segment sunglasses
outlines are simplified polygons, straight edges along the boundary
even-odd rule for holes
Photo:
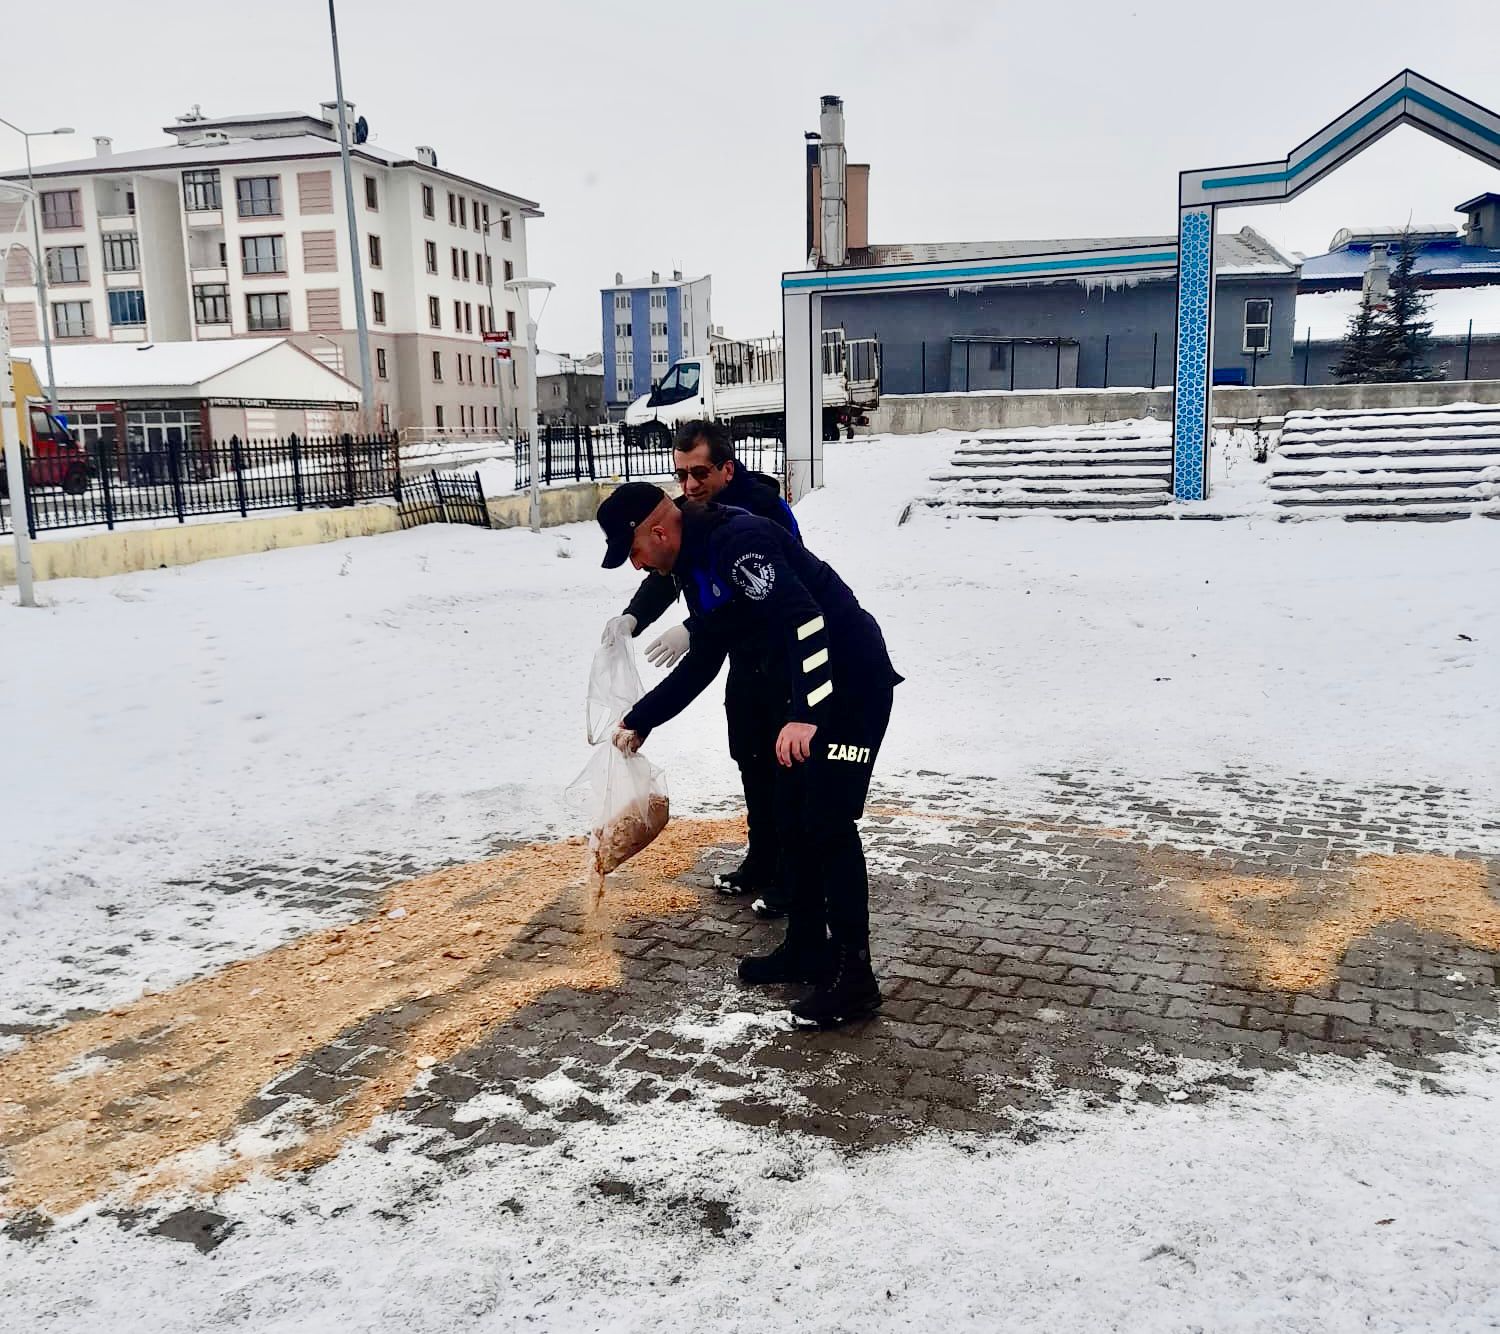
[[[689,468],[675,468],[675,479],[680,483],[685,483],[690,477],[697,482],[704,482],[712,472],[720,470],[723,465],[695,465]]]

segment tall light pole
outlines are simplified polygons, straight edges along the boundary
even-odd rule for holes
[[[540,433],[536,370],[537,330],[541,312],[534,321],[530,316],[529,294],[532,289],[550,291],[555,284],[545,279],[526,278],[506,281],[504,287],[519,294],[526,326],[528,369],[528,387],[531,404],[530,419],[530,496],[529,515],[531,532],[538,533],[541,528],[540,493],[539,487]]]
[[[35,252],[33,256],[35,281],[38,298],[47,372],[48,404],[49,412],[56,412],[56,396],[50,328],[50,315],[47,302],[44,255],[30,147],[30,138],[72,134],[76,131],[71,127],[61,127],[50,131],[29,132],[1,117],[0,122],[22,136],[25,144],[28,189],[31,194],[32,229]]]
[[[14,384],[10,351],[8,312],[0,301],[0,443],[3,447],[5,472],[10,506],[19,602],[22,607],[35,607],[29,524],[17,398]],[[0,239],[0,274],[4,270],[21,221],[18,216],[10,236]],[[21,193],[22,187],[0,181],[0,189]]]
[[[488,249],[488,237],[491,229],[500,219],[496,218],[482,225],[482,236],[486,281],[488,296],[488,308],[491,322],[494,318],[493,271],[491,259]],[[510,438],[506,433],[506,416],[502,369],[498,361],[495,365],[495,376],[499,405],[501,440]],[[491,327],[490,332],[497,332]]]
[[[348,139],[347,114],[342,82],[334,0],[329,0],[328,8],[335,78],[339,133],[347,215],[361,380],[362,409],[366,419],[365,430],[374,430],[374,393],[362,272],[362,262]]]

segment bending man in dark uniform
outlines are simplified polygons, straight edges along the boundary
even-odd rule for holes
[[[597,518],[607,537],[606,569],[625,563],[675,577],[689,605],[690,647],[685,659],[626,715],[615,741],[628,752],[638,748],[652,730],[676,716],[714,679],[727,653],[751,655],[774,686],[783,718],[776,738],[775,800],[784,869],[791,883],[784,943],[769,954],[741,959],[739,976],[750,984],[804,983],[814,989],[790,1007],[799,1022],[830,1027],[869,1015],[882,1001],[869,956],[868,881],[857,825],[900,678],[892,667],[879,626],[835,572],[772,522],[712,504],[676,506],[654,485],[630,482],[601,504]]]
[[[730,650],[725,702],[729,750],[741,773],[747,813],[748,848],[741,866],[716,878],[716,885],[724,894],[755,894],[751,908],[759,917],[781,917],[785,903],[774,811],[775,739],[783,720],[778,697],[752,655]],[[684,494],[677,504],[715,502],[776,522],[800,542],[798,526],[773,477],[746,469],[735,456],[731,433],[719,423],[704,420],[685,423],[677,432],[674,450],[675,472]],[[639,635],[674,605],[680,590],[675,575],[648,573],[623,614],[607,622],[603,641],[620,634]],[[686,624],[673,627],[647,646],[645,657],[656,666],[673,667],[689,652],[689,632]]]

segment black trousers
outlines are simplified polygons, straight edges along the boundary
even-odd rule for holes
[[[837,946],[868,951],[869,941],[868,877],[857,821],[863,812],[873,770],[888,724],[893,702],[893,686],[855,692],[836,682],[826,722],[818,727],[810,759],[786,768],[778,765],[776,779],[777,814],[782,843],[783,868],[790,892],[787,939],[791,943],[818,947],[828,937]]]
[[[776,811],[776,771],[775,744],[786,709],[783,694],[765,672],[731,658],[726,686],[725,703],[729,750],[740,771],[747,813],[748,837],[747,862],[766,883],[780,883],[781,842]]]

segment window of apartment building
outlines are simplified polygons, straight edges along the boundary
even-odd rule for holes
[[[617,369],[629,369],[631,362],[631,353],[625,350],[618,350],[616,356]]]
[[[667,326],[665,322],[652,321],[650,325],[650,334],[652,338],[661,337],[665,337],[667,333]]]
[[[509,282],[514,280],[514,265],[512,261],[504,259],[503,264],[504,281]]]
[[[502,212],[501,219],[502,238],[506,240],[510,240],[512,235],[511,226],[511,216],[509,212]]]
[[[435,215],[435,206],[434,189],[429,185],[423,185],[421,189],[422,211],[425,218],[432,219]]]
[[[516,317],[514,311],[506,311],[506,318],[507,332],[513,340],[516,335]]]
[[[653,292],[650,297],[650,304],[652,309],[666,309],[666,296],[664,292]]]
[[[461,260],[462,280],[467,281],[470,277],[470,271],[469,252],[465,250],[461,252]]]
[[[491,220],[490,213],[490,207],[488,203],[482,204],[483,220],[483,226],[486,231],[489,229]]]
[[[630,297],[628,293],[616,293],[614,301],[616,311],[629,311],[631,303]]]
[[[628,396],[631,392],[631,381],[627,378],[621,377],[617,377],[617,397],[623,397]]]
[[[384,324],[386,320],[386,305],[384,292],[372,291],[371,295],[372,301],[372,321],[377,324]]]
[[[457,219],[457,207],[456,196],[450,190],[447,194],[448,209],[450,224],[456,225]]]
[[[369,175],[364,175],[364,186],[365,204],[368,209],[378,211],[379,207],[378,192],[378,184],[376,178]]]
[[[657,350],[652,352],[652,361],[653,365],[666,365],[668,361],[668,353],[664,350]]]
[[[56,230],[83,227],[83,217],[81,203],[81,192],[77,190],[43,191],[39,195],[43,230]]]
[[[429,296],[428,303],[429,325],[434,328],[441,328],[441,312],[440,299],[435,296]]]
[[[468,225],[468,202],[466,197],[460,195],[458,198],[458,225],[466,228]]]
[[[687,321],[684,321],[682,325],[682,338],[687,339],[689,335],[689,325]]]
[[[289,295],[285,293],[255,293],[247,296],[247,324],[250,331],[286,330],[291,328],[291,305]]]
[[[476,232],[480,231],[482,226],[480,201],[476,199],[472,201],[471,210],[473,223],[473,227]]]
[[[237,178],[236,184],[239,217],[279,216],[282,212],[280,178],[275,176]]]
[[[182,178],[185,211],[192,212],[216,211],[222,208],[221,183],[220,172],[216,169],[183,171]]]
[[[196,323],[200,325],[223,324],[230,324],[229,301],[229,290],[227,284],[200,284],[193,287],[194,314]]]
[[[52,305],[54,334],[58,339],[90,337],[92,333],[91,302],[59,302]]]
[[[443,429],[445,425],[444,409],[440,404],[434,408],[435,414],[435,424],[438,429]]]
[[[472,303],[464,302],[464,325],[466,333],[473,333]]]
[[[112,327],[125,327],[142,326],[146,323],[145,313],[144,292],[139,289],[110,291],[107,295],[108,299],[109,320]]]
[[[467,354],[466,358],[467,364],[467,374],[469,382],[473,383],[474,378],[473,373],[473,358],[472,354]]]
[[[454,310],[454,318],[455,332],[460,334],[463,330],[462,302],[458,300],[454,300],[453,304]]]
[[[137,272],[139,265],[139,256],[137,236],[133,233],[104,233],[101,238],[103,252],[104,268],[107,273]]]
[[[426,271],[431,274],[436,274],[438,270],[437,246],[434,242],[428,241],[423,244],[426,263]]]
[[[385,431],[390,431],[390,408],[388,403],[380,403],[379,410],[380,430]]]
[[[284,236],[278,235],[246,236],[241,238],[242,270],[245,275],[286,273],[286,262]]]
[[[493,284],[493,266],[492,259],[486,255],[485,260],[485,282],[492,287]]]
[[[382,347],[376,349],[376,373],[378,378],[383,379],[388,379],[387,350]]]
[[[1245,302],[1244,327],[1242,348],[1245,353],[1267,353],[1270,348],[1270,330],[1272,315],[1272,301],[1268,299],[1250,299]]]
[[[455,353],[455,369],[456,379],[459,384],[464,383],[464,356],[460,353]]]
[[[433,380],[439,382],[443,381],[442,360],[441,351],[435,350],[431,353],[432,361]]]
[[[382,268],[382,251],[381,238],[377,235],[370,234],[368,238],[369,263],[372,268]]]
[[[476,282],[484,283],[485,279],[484,256],[481,252],[476,251],[474,254],[474,278]]]
[[[451,271],[451,275],[454,279],[458,279],[460,274],[459,259],[459,253],[457,247],[450,247]]]
[[[80,283],[88,281],[86,248],[82,246],[50,247],[46,251],[46,271],[48,283],[57,285]]]
[[[487,306],[487,327],[489,331],[494,331],[496,327],[494,311],[492,306]]]
[[[616,322],[615,327],[615,336],[617,339],[622,338],[630,337],[630,326],[628,323]]]

